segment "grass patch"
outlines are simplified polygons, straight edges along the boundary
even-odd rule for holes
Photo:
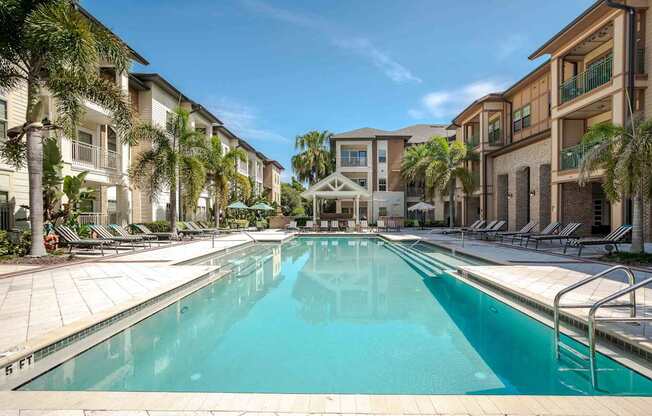
[[[600,260],[616,263],[634,266],[652,266],[652,253],[641,253],[643,254],[636,253],[623,252],[619,253],[613,253],[605,255]]]

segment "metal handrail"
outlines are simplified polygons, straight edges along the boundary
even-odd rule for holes
[[[636,290],[652,283],[652,277],[641,282],[629,286],[600,300],[593,304],[589,311],[588,320],[589,357],[590,363],[592,384],[595,389],[597,382],[597,373],[595,361],[596,340],[595,331],[596,321],[611,322],[629,322],[652,321],[652,317],[637,317],[635,306],[633,312],[629,318],[623,317],[618,317],[598,318],[595,316],[599,308],[612,306],[607,304],[629,293],[631,298]]]

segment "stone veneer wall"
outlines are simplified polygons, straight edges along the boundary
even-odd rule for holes
[[[539,166],[539,191],[540,195],[539,200],[539,215],[538,219],[534,218],[539,222],[540,228],[544,228],[551,220],[551,164],[545,164]]]
[[[503,218],[507,219],[509,216],[509,211],[508,207],[509,203],[508,193],[509,185],[509,177],[506,173],[502,175],[498,175],[496,183],[497,185],[495,195],[497,208],[496,209],[496,218]]]
[[[563,225],[572,222],[581,222],[582,226],[578,231],[578,235],[586,236],[591,234],[591,226],[593,222],[592,210],[591,206],[593,197],[592,192],[592,187],[588,185],[581,188],[577,182],[568,182],[561,185],[561,221]]]
[[[530,145],[499,156],[494,158],[494,182],[497,187],[493,203],[496,208],[495,212],[499,215],[502,203],[500,194],[501,190],[499,181],[505,181],[505,179],[498,179],[503,175],[508,175],[507,184],[507,192],[513,196],[507,199],[508,223],[510,230],[517,230],[516,200],[517,188],[516,180],[518,172],[526,167],[530,167],[530,189],[535,191],[535,195],[529,199],[530,205],[530,218],[540,222],[541,214],[541,200],[548,200],[548,209],[550,209],[550,195],[551,191],[550,182],[541,184],[541,178],[546,176],[541,174],[541,167],[549,172],[551,160],[551,138],[543,140]],[[539,223],[539,229],[544,227],[549,223],[548,219],[543,225]]]

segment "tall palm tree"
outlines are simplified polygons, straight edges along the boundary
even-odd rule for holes
[[[332,154],[327,146],[333,134],[325,130],[323,131],[311,131],[303,135],[297,136],[295,140],[295,148],[300,152],[293,156],[291,160],[292,166],[297,178],[301,181],[306,181],[311,185],[319,181],[333,172],[334,166]]]
[[[170,131],[148,123],[143,123],[134,127],[131,133],[131,139],[133,143],[146,142],[151,143],[151,147],[137,155],[130,170],[130,177],[136,187],[143,189],[152,200],[156,200],[161,192],[169,190],[171,232],[176,235],[178,214],[177,205],[177,192],[181,184],[186,199],[196,202],[204,186],[206,174],[200,157],[205,147],[205,137],[202,133],[195,131],[190,127],[188,110],[181,108],[177,108],[174,113],[172,127]]]
[[[467,147],[461,142],[457,141],[450,143],[446,137],[434,137],[427,142],[409,147],[403,156],[401,168],[403,177],[410,182],[420,177],[425,178],[426,191],[432,194],[436,192],[442,194],[449,190],[449,225],[453,227],[454,215],[454,199],[457,180],[461,182],[465,194],[471,194],[477,186],[469,170],[465,167],[465,163],[470,157]]]
[[[44,127],[41,119],[42,91],[45,87],[55,99],[58,116],[56,122],[69,137],[76,137],[76,126],[83,114],[83,102],[87,99],[102,106],[110,111],[116,128],[123,138],[132,126],[132,112],[128,98],[114,82],[100,78],[97,69],[101,63],[113,65],[118,73],[125,70],[129,63],[129,54],[126,46],[107,30],[84,16],[77,8],[75,0],[0,0],[0,89],[27,88],[26,122],[21,133],[7,141],[0,150],[4,159],[19,168],[24,166],[26,161],[29,178],[29,205],[32,240],[30,255],[38,257],[47,254],[43,243],[42,140]]]
[[[214,200],[214,218],[217,229],[219,228],[220,214],[220,208],[226,205],[228,199],[229,185],[237,174],[237,161],[247,162],[247,153],[241,148],[230,149],[226,154],[223,149],[220,137],[215,136],[210,139],[210,143],[203,152],[202,159],[207,175],[208,181],[212,189]]]
[[[620,126],[609,122],[602,123],[592,126],[583,137],[582,142],[589,148],[580,161],[578,182],[582,185],[587,183],[596,170],[603,169],[604,173],[603,189],[609,201],[618,201],[625,198],[631,198],[632,204],[632,241],[631,252],[638,253],[645,253],[644,212],[644,202],[649,201],[652,196],[652,182],[649,175],[652,170],[652,119],[644,121],[637,117],[630,117],[631,121],[627,127]]]

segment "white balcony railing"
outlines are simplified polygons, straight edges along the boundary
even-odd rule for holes
[[[94,212],[84,212],[79,214],[78,220],[80,224],[85,225],[89,224],[93,224],[108,225],[108,216],[106,213]]]
[[[351,156],[347,157],[343,157],[339,158],[339,166],[344,167],[366,167],[368,166],[367,157]]]
[[[86,168],[98,170],[103,170],[120,171],[120,157],[119,153],[100,147],[76,141],[72,141],[72,161],[75,165]]]

